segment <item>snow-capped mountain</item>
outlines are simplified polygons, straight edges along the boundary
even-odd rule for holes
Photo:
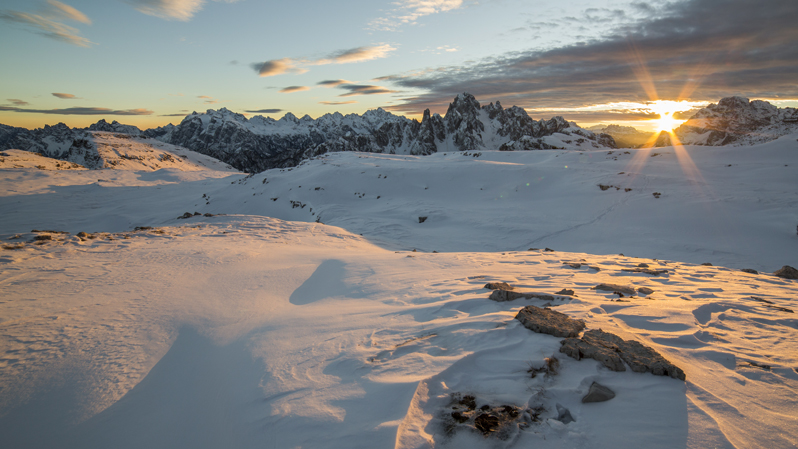
[[[700,110],[686,122],[673,131],[682,144],[703,145],[746,145],[767,142],[784,135],[798,131],[798,111],[794,108],[779,108],[766,101],[758,100],[751,101],[747,98],[735,96],[721,99],[717,104],[712,104]],[[670,138],[664,133],[657,142],[657,146],[671,146]]]
[[[560,117],[545,121],[535,121],[520,107],[504,109],[498,101],[482,107],[472,94],[464,93],[456,97],[443,117],[425,110],[421,122],[392,114],[382,109],[371,110],[362,115],[325,114],[317,119],[305,116],[300,119],[289,113],[279,120],[257,116],[250,119],[223,108],[189,115],[178,126],[146,130],[144,134],[175,145],[179,145],[224,161],[241,170],[252,172],[259,172],[267,169],[295,166],[302,160],[329,152],[352,151],[397,154],[426,155],[441,151],[468,151],[494,149],[517,150],[560,148],[583,148],[616,147],[611,137],[598,135]]]

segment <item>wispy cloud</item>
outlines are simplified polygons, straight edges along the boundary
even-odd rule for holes
[[[320,85],[324,87],[336,87],[342,84],[346,84],[351,82],[342,79],[338,79],[336,80],[324,80],[317,83],[317,85]]]
[[[29,103],[25,101],[18,99],[7,99],[10,103],[16,106],[24,106],[29,105]]]
[[[271,114],[275,114],[283,111],[281,110],[283,109],[260,109],[258,110],[247,110],[244,112],[253,113]]]
[[[10,107],[0,106],[0,111],[7,111],[23,113],[56,114],[54,115],[123,115],[127,116],[138,115],[152,115],[153,111],[146,109],[113,110],[108,108],[90,107],[79,107],[60,109],[27,109],[15,107]]]
[[[350,101],[337,101],[339,102],[331,101],[320,101],[319,104],[330,105],[338,105],[355,104],[358,102],[353,100],[352,100]]]
[[[389,12],[386,16],[372,20],[369,24],[369,28],[374,30],[395,31],[403,25],[412,25],[416,24],[418,19],[428,15],[455,10],[460,8],[463,4],[463,0],[405,0],[396,3],[402,6]]]
[[[188,21],[197,13],[201,10],[206,2],[205,0],[126,0],[133,5],[135,9],[142,13],[168,20]],[[234,3],[239,0],[213,0],[228,3]]]
[[[64,21],[69,20],[89,25],[93,22],[86,15],[73,7],[55,0],[48,0],[47,5],[36,14],[17,11],[0,11],[0,19],[10,22],[22,24],[36,33],[46,37],[78,46],[88,47],[93,43],[84,37],[80,36],[78,29],[63,23]]]
[[[334,52],[324,57],[317,59],[301,59],[285,58],[253,63],[250,66],[262,77],[274,76],[289,73],[295,73],[300,74],[308,71],[307,67],[321,65],[354,63],[383,58],[387,57],[389,53],[397,49],[388,44],[373,46],[365,46]]]
[[[172,114],[164,114],[158,115],[161,117],[183,117],[187,115],[186,113],[174,113]]]
[[[63,99],[79,99],[79,98],[72,94],[64,93],[52,93],[52,95],[58,98]]]
[[[347,93],[341,94],[338,96],[343,97],[359,95],[371,95],[392,93],[396,93],[398,91],[391,90],[381,86],[370,85],[350,84],[343,84],[337,87],[348,91]]]
[[[197,96],[197,98],[202,99],[204,104],[216,104],[220,102],[220,101],[210,96],[204,95],[200,95],[202,96]]]
[[[310,90],[310,88],[306,86],[289,86],[279,90],[280,93],[290,93],[304,91]]]
[[[688,0],[663,4],[647,17],[610,28],[602,37],[586,42],[544,50],[535,49],[498,55],[464,66],[439,67],[415,74],[403,74],[380,79],[400,87],[422,93],[389,108],[396,111],[417,113],[425,108],[442,113],[456,93],[469,92],[478,97],[531,109],[550,106],[566,108],[620,101],[647,101],[655,99],[690,99],[696,101],[715,101],[728,95],[741,95],[753,98],[772,98],[798,95],[795,74],[798,70],[798,2],[791,0],[771,0],[766,8],[747,0]]]

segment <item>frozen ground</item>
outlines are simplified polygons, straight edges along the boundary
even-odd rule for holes
[[[158,171],[2,169],[0,192],[0,428],[5,447],[126,448],[370,448],[383,447],[786,448],[798,445],[796,398],[798,387],[797,281],[739,271],[747,267],[770,272],[786,264],[797,266],[798,144],[793,136],[755,147],[688,148],[693,166],[671,148],[652,151],[483,153],[477,157],[457,153],[427,157],[351,154],[332,154],[289,171],[272,170],[255,176],[206,170],[162,169]],[[577,361],[558,352],[560,338],[533,333],[512,318],[521,306],[545,301],[491,302],[485,282],[505,280],[520,290],[552,294],[566,287],[575,291],[574,299],[553,301],[552,307],[587,324],[651,346],[685,371],[688,381],[631,372],[611,372],[592,360]],[[456,395],[473,395],[477,405],[539,409],[538,419],[489,437],[450,422]],[[652,288],[653,294],[629,298],[590,289],[601,282]],[[618,396],[608,402],[583,404],[580,400],[594,380],[613,389]],[[560,360],[558,374],[532,376],[528,371],[553,356]],[[621,271],[642,263],[669,273],[659,276]],[[567,424],[558,421],[557,404],[569,410],[575,421]],[[229,215],[176,219],[185,211]],[[31,229],[65,231],[72,234],[32,233]],[[549,246],[557,251],[527,250]]]

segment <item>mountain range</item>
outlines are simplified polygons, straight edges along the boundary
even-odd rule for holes
[[[297,166],[301,161],[327,153],[349,151],[396,154],[427,155],[439,152],[497,150],[576,149],[639,147],[651,136],[630,127],[611,126],[585,129],[559,116],[546,120],[534,120],[520,107],[503,108],[499,101],[482,106],[472,94],[464,93],[455,97],[444,116],[425,110],[421,121],[395,115],[380,108],[367,111],[363,115],[332,113],[314,119],[306,115],[300,119],[289,112],[278,120],[261,116],[249,118],[225,108],[187,115],[180,124],[142,130],[134,126],[101,120],[85,129],[71,128],[62,123],[33,130],[0,124],[0,149],[19,149],[58,159],[84,164],[90,168],[102,168],[95,133],[110,132],[180,146],[217,159],[239,170],[254,173],[269,169]],[[742,97],[728,97],[699,111],[674,132],[683,144],[709,145],[750,144],[768,141],[798,129],[796,108],[778,108],[765,101],[751,101]],[[670,136],[663,132],[655,146],[671,145]]]

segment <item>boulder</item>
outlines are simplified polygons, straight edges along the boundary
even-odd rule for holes
[[[548,334],[558,337],[576,337],[585,327],[585,323],[580,320],[576,320],[571,318],[566,315],[547,308],[541,308],[533,306],[526,306],[519,311],[515,318],[521,322],[525,327],[535,332]]]
[[[775,276],[780,277],[786,279],[798,279],[798,270],[790,266],[785,266],[773,273]]]
[[[615,397],[615,393],[609,388],[597,383],[598,382],[593,382],[590,387],[588,392],[582,399],[582,403],[598,402],[602,402],[607,401]]]

